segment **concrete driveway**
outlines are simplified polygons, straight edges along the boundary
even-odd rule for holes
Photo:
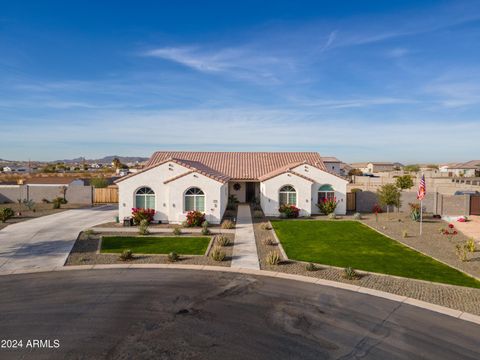
[[[113,220],[118,213],[117,207],[109,206],[71,210],[10,225],[0,231],[0,272],[8,272],[18,270],[49,268],[63,265],[80,231],[98,224]]]
[[[480,359],[479,325],[402,303],[350,291],[283,279],[217,272],[163,269],[115,269],[111,270],[89,270],[0,276],[0,333],[3,339],[22,339],[25,345],[28,339],[58,340],[61,347],[48,349],[0,349],[0,359],[213,359],[254,359],[258,360],[281,359],[317,360],[326,359],[377,359],[381,360],[446,359]]]

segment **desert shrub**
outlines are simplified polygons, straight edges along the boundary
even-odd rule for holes
[[[14,211],[10,208],[7,207],[0,210],[0,221],[3,223],[7,222],[6,221],[14,216]]]
[[[188,224],[186,220],[185,220],[181,222],[180,226],[183,228],[187,228],[188,226]]]
[[[469,238],[466,243],[466,248],[467,246],[468,251],[472,253],[476,251],[476,247],[475,240],[473,238]]]
[[[224,220],[221,225],[221,228],[224,229],[234,229],[235,227],[235,223],[233,221],[229,220]]]
[[[175,226],[173,230],[173,234],[177,236],[181,235],[182,233],[181,227],[179,226]]]
[[[186,216],[186,223],[187,227],[197,227],[202,226],[202,225],[205,221],[205,214],[199,211],[189,211]]]
[[[209,229],[206,227],[202,227],[201,234],[205,236],[208,235],[212,234],[211,233],[210,229]]]
[[[42,203],[46,204],[50,203],[50,200],[49,200],[45,198],[44,198],[40,201],[42,201]]]
[[[460,260],[463,262],[469,261],[468,260],[467,255],[468,249],[466,244],[457,244],[456,247],[456,254],[459,260]]]
[[[278,265],[280,261],[280,256],[278,252],[274,251],[270,251],[266,256],[265,260],[268,265]]]
[[[281,205],[279,209],[280,214],[284,214],[285,217],[290,218],[297,218],[299,215],[300,209],[293,205],[287,204],[283,204],[285,205]]]
[[[360,278],[360,276],[356,271],[356,270],[351,267],[348,267],[344,269],[343,277],[346,279],[351,280],[356,280]]]
[[[269,237],[263,240],[263,243],[268,246],[272,246],[277,244],[276,243],[274,239]]]
[[[322,214],[327,215],[334,213],[336,208],[338,204],[338,202],[335,197],[334,199],[330,199],[324,198],[320,203],[316,204]]]
[[[168,261],[171,262],[175,262],[179,260],[179,255],[175,252],[170,252],[167,256]]]
[[[150,233],[148,229],[149,227],[149,221],[147,219],[143,219],[140,221],[139,228],[139,234],[142,235],[148,235]]]
[[[134,258],[133,253],[130,249],[123,250],[119,257],[120,260],[124,261],[128,261],[133,259]]]
[[[237,203],[239,202],[236,196],[234,195],[230,195],[228,198],[227,205],[227,209],[230,210],[235,210],[236,208]]]
[[[254,210],[253,213],[253,217],[259,219],[259,218],[263,218],[264,214],[263,216],[263,211],[261,210]]]
[[[140,224],[142,220],[146,220],[148,223],[152,223],[155,214],[155,210],[153,209],[136,208],[132,208],[132,217],[135,224],[135,225],[139,225]]]
[[[407,238],[408,236],[408,231],[404,229],[403,231],[402,229],[402,236],[403,238]]]
[[[361,220],[362,218],[362,217],[361,213],[357,212],[354,214],[354,219],[357,220]]]
[[[35,208],[36,204],[33,200],[29,199],[30,200],[25,199],[24,198],[23,203],[27,208],[28,210],[35,211]]]
[[[271,230],[272,228],[268,222],[265,222],[260,225],[260,226],[262,230]]]
[[[230,240],[227,236],[221,235],[217,235],[215,238],[215,243],[216,245],[224,247],[230,245]]]
[[[220,262],[224,260],[226,256],[226,253],[222,250],[221,246],[216,246],[211,250],[211,254],[210,255],[213,260],[216,261]]]
[[[313,263],[308,263],[305,268],[306,268],[307,271],[316,271],[317,269],[316,265]]]
[[[337,219],[337,218],[336,214],[332,212],[333,213],[329,213],[328,216],[329,219],[333,220]]]
[[[61,197],[57,197],[52,200],[53,205],[53,209],[57,209],[61,208],[61,205],[67,203],[67,200],[65,198]]]

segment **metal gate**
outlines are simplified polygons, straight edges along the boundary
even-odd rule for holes
[[[480,195],[471,195],[470,198],[470,215],[480,215]]]
[[[347,211],[355,211],[356,209],[356,193],[349,192],[348,194],[347,192]]]

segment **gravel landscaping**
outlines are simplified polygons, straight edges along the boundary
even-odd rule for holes
[[[125,264],[126,262],[119,259],[119,254],[109,254],[99,253],[99,242],[102,235],[125,236],[131,236],[131,233],[103,233],[101,235],[97,233],[89,234],[82,232],[79,236],[65,264],[66,266],[73,265],[115,264]],[[180,258],[177,263],[181,264],[200,265],[223,266],[230,266],[234,239],[234,234],[222,234],[230,239],[230,245],[222,248],[226,255],[225,260],[220,262],[214,261],[210,256],[200,255],[184,255],[179,252]],[[128,263],[137,264],[147,263],[154,264],[163,264],[170,263],[166,255],[150,255],[146,254],[138,255],[134,254],[134,259],[128,261]],[[187,237],[189,234],[183,234],[177,237]]]
[[[449,240],[448,237],[440,233],[439,229],[448,227],[448,223],[439,219],[435,219],[428,217],[424,220],[422,237],[419,234],[419,223],[411,220],[408,213],[391,213],[389,216],[383,213],[378,215],[378,223],[373,214],[364,214],[362,222],[374,228],[380,232],[398,241],[430,256],[446,263],[480,279],[480,244],[477,244],[478,250],[473,253],[468,253],[468,261],[464,262],[458,259],[455,249],[455,244],[465,244],[468,237],[460,232]],[[404,230],[409,234],[405,239],[401,234]],[[457,224],[453,223],[454,227]]]
[[[352,284],[405,296],[432,303],[475,314],[480,315],[480,289],[469,288],[428,282],[423,281],[378,274],[363,274],[361,278],[357,280],[348,280],[343,277],[344,273],[343,269],[327,266],[317,265],[315,271],[309,271],[306,269],[307,263],[283,259],[279,265],[268,265],[265,260],[266,255],[271,251],[276,251],[280,254],[278,246],[266,245],[265,239],[274,239],[273,230],[266,230],[262,229],[262,224],[269,220],[264,219],[254,219],[254,228],[261,269],[289,273]]]

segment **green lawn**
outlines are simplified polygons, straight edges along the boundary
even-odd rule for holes
[[[204,255],[210,241],[210,237],[203,236],[199,237],[175,236],[177,237],[156,237],[150,236],[146,237],[138,236],[104,236],[102,240],[101,249],[101,253],[120,253],[124,250],[129,249],[134,253],[147,254],[167,254],[173,251],[179,254],[192,255]]]
[[[465,274],[403,245],[373,230],[361,223],[354,221],[337,221],[285,220],[271,222],[284,249],[290,259],[342,267],[350,266],[356,269],[399,276],[449,284],[480,288],[480,282]]]

